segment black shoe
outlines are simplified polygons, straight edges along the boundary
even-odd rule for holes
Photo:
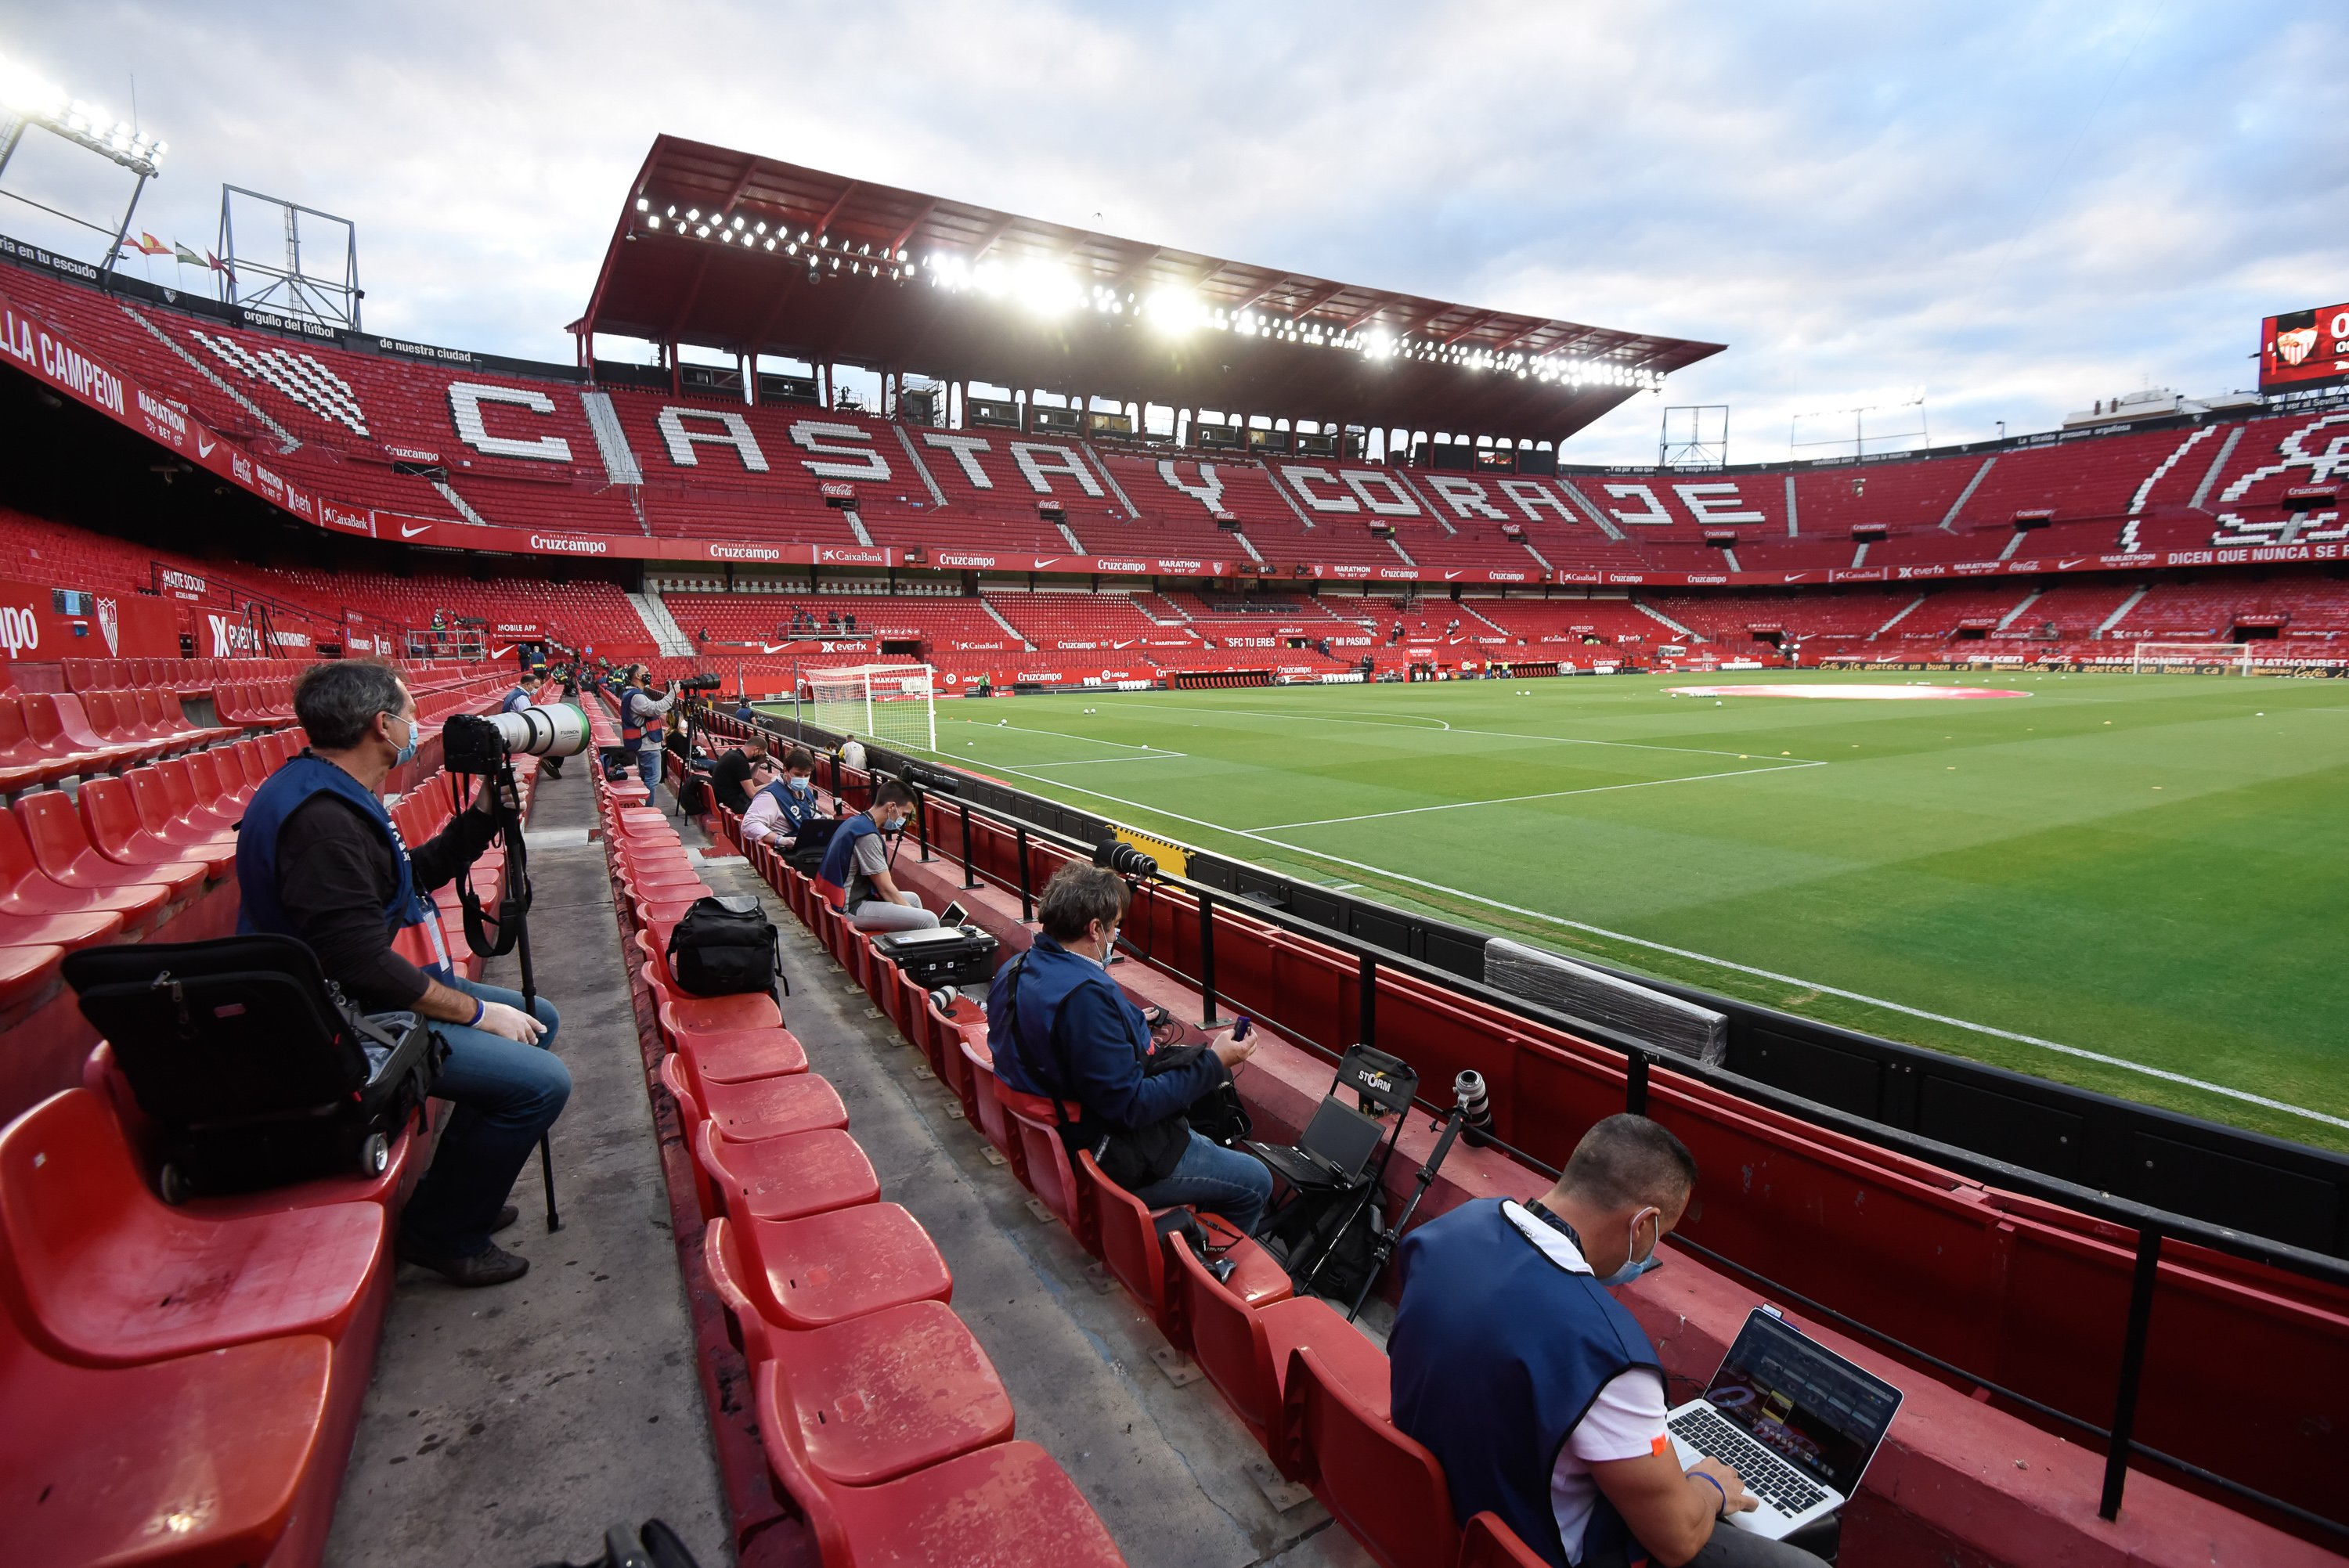
[[[492,1234],[501,1233],[513,1225],[518,1220],[520,1212],[517,1205],[509,1203],[502,1207],[490,1229]]]
[[[436,1272],[455,1284],[465,1288],[502,1284],[523,1276],[530,1267],[528,1258],[507,1253],[492,1243],[476,1254],[461,1257],[428,1253],[402,1244],[396,1249],[398,1259]]]

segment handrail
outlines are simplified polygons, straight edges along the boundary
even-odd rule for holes
[[[1374,1040],[1376,974],[1379,965],[1624,1055],[1626,1109],[1643,1115],[1655,1067],[1893,1152],[2127,1227],[2136,1233],[2135,1260],[2111,1425],[2104,1428],[1980,1376],[1837,1311],[1677,1233],[1671,1243],[1754,1282],[1764,1290],[1965,1384],[2106,1441],[2107,1452],[2098,1512],[2107,1522],[2118,1516],[2131,1456],[2145,1459],[2306,1526],[2349,1539],[2349,1522],[2329,1518],[2134,1440],[2133,1429],[2161,1250],[2168,1237],[2333,1284],[2349,1285],[2349,1263],[2105,1193],[1813,1102],[1722,1068],[1660,1053],[1633,1037],[1534,1003],[1268,905],[1216,903],[1218,889],[1164,871],[1143,886],[1168,885],[1195,898],[1199,908],[1202,975],[1192,976],[1121,937],[1130,955],[1201,991],[1209,1022],[1216,1016],[1213,972],[1215,913],[1261,923],[1354,956],[1359,964],[1360,1040]],[[950,790],[959,822],[964,888],[986,885],[971,851],[973,814],[1013,834],[1019,867],[1016,884],[993,881],[1030,903],[1028,848],[1037,838],[1080,859],[1091,859],[1091,843]],[[967,775],[948,765],[916,762],[876,746],[868,748],[866,779],[880,777],[893,759],[918,790]],[[1261,1013],[1260,1019],[1285,1038],[1330,1061],[1338,1056],[1303,1032]],[[1485,1141],[1533,1171],[1555,1179],[1557,1170],[1489,1134]],[[761,717],[760,728],[790,727],[799,740],[832,736],[801,720]],[[836,751],[831,751],[829,781],[836,797],[843,782]],[[918,842],[928,855],[927,813],[916,811]],[[1446,1109],[1417,1096],[1413,1104],[1440,1118]]]

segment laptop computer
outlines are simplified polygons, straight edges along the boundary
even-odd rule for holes
[[[1668,1412],[1667,1428],[1683,1469],[1706,1456],[1734,1467],[1760,1506],[1729,1516],[1738,1527],[1777,1540],[1832,1511],[1852,1495],[1903,1399],[1901,1391],[1803,1335],[1769,1308],[1755,1308],[1702,1396]]]
[[[1386,1134],[1381,1123],[1331,1095],[1323,1099],[1294,1147],[1270,1145],[1250,1140],[1245,1146],[1295,1188],[1347,1186],[1361,1176]]]

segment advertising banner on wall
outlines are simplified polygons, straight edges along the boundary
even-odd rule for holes
[[[169,603],[147,595],[103,594],[0,579],[0,643],[10,663],[53,662],[67,658],[178,657],[177,613]]]

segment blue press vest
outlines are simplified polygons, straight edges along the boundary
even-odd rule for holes
[[[1404,1285],[1390,1338],[1392,1411],[1395,1425],[1431,1450],[1444,1466],[1456,1518],[1494,1511],[1544,1560],[1565,1568],[1569,1562],[1552,1508],[1551,1481],[1558,1453],[1606,1384],[1631,1367],[1662,1370],[1651,1341],[1632,1315],[1588,1274],[1571,1274],[1538,1249],[1501,1212],[1502,1200],[1482,1200],[1464,1205],[1405,1236],[1396,1255]],[[1603,1493],[1599,1493],[1577,1559],[1622,1544],[1635,1562],[1646,1556]]]
[[[815,881],[820,887],[835,890],[844,895],[850,884],[854,848],[859,840],[879,832],[878,824],[867,814],[859,813],[849,818],[843,825],[833,831]]]
[[[821,816],[812,789],[803,796],[792,793],[784,783],[779,781],[766,787],[761,793],[776,800],[784,825],[781,830],[785,836],[796,838],[800,830]]]
[[[304,751],[283,766],[257,789],[239,825],[236,865],[241,894],[238,932],[301,935],[285,913],[278,897],[277,854],[279,834],[287,820],[317,793],[332,793],[350,802],[384,833],[397,866],[398,883],[383,912],[387,931],[420,925],[436,959],[424,970],[444,983],[451,975],[436,903],[416,889],[406,846],[381,799],[346,770]]]
[[[1018,997],[1018,1035],[1042,1061],[1033,1061],[1020,1052],[1013,1037],[1009,1003],[1011,963],[1000,966],[991,985],[987,1006],[989,1049],[997,1075],[1018,1092],[1044,1095],[1072,1093],[1075,1086],[1061,1082],[1067,1069],[1051,1037],[1063,1004],[1080,986],[1098,983],[1112,995],[1137,1061],[1151,1054],[1151,1033],[1147,1019],[1099,964],[1082,954],[1071,953],[1054,939],[1040,932],[1021,959]]]
[[[501,704],[501,711],[511,713],[533,705],[534,700],[531,693],[518,685],[507,693]]]

